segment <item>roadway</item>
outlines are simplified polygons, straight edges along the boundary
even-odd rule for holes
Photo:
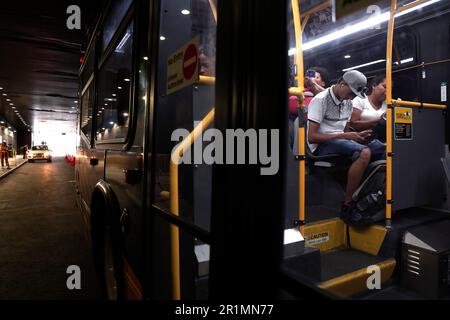
[[[54,159],[53,163],[27,163],[0,181],[0,300],[75,300],[100,299],[99,286],[92,264],[91,251],[80,213],[76,206],[74,186],[74,169],[62,159]],[[81,270],[81,290],[69,290],[66,283],[68,278],[67,268],[72,265],[78,265]]]

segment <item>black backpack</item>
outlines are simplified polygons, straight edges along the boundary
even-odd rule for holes
[[[384,220],[385,216],[385,212],[386,196],[385,192],[386,184],[386,160],[381,160],[371,163],[368,168],[366,176],[361,185],[353,196],[354,203],[351,209],[351,213],[345,222],[351,225],[359,227],[364,227],[369,226],[377,222]]]

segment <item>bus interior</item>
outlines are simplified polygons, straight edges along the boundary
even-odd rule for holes
[[[280,141],[283,206],[272,214],[280,217],[279,229],[284,235],[280,268],[289,278],[327,297],[345,299],[448,299],[450,295],[450,211],[448,167],[449,117],[446,111],[450,60],[450,3],[446,1],[372,1],[371,11],[365,7],[337,17],[329,0],[288,0],[287,5],[287,44],[277,50],[287,55],[285,99],[272,107],[284,110],[285,124]],[[138,231],[123,233],[123,270],[135,275],[123,277],[128,284],[145,280],[152,284],[146,295],[160,299],[208,299],[214,265],[210,264],[214,252],[215,212],[218,206],[231,207],[235,204],[217,202],[216,166],[221,166],[219,149],[215,149],[213,164],[197,158],[197,151],[214,147],[218,138],[211,129],[224,129],[217,115],[238,121],[246,116],[235,110],[219,110],[224,93],[240,90],[229,83],[230,88],[218,87],[216,80],[227,67],[215,62],[228,53],[219,41],[221,4],[211,0],[160,0],[156,17],[144,23],[145,14],[132,8],[125,16],[131,24],[121,23],[120,31],[140,45],[132,54],[122,55],[121,50],[130,53],[122,36],[115,35],[119,44],[112,54],[118,57],[111,62],[113,72],[99,73],[98,99],[107,107],[110,102],[119,104],[111,115],[98,109],[82,109],[81,133],[91,144],[83,149],[102,149],[101,140],[108,142],[108,125],[118,127],[112,138],[133,140],[121,149],[99,157],[101,164],[96,170],[120,162],[121,154],[127,153],[134,166],[148,168],[149,178],[123,190],[119,184],[111,183],[121,212],[128,207],[133,228],[146,219],[133,217],[144,208],[158,208],[159,214],[153,215],[149,233]],[[288,96],[297,96],[302,100],[305,72],[312,67],[322,67],[329,72],[328,86],[334,85],[346,70],[359,70],[370,80],[382,74],[387,78],[387,155],[381,166],[386,178],[386,206],[382,211],[383,220],[360,229],[345,223],[339,216],[344,195],[349,164],[335,157],[319,158],[307,150],[305,127],[288,117]],[[167,85],[170,71],[168,60],[190,43],[198,47],[198,79],[193,83],[173,90]],[[402,108],[411,114],[410,135],[402,136],[394,112]],[[142,24],[155,31],[150,38],[157,47],[146,51]],[[147,235],[151,255],[145,259],[135,258],[146,248],[134,245]],[[107,101],[116,88],[129,86],[132,94],[120,95],[120,101]],[[87,189],[88,196],[95,195],[94,184],[80,177]],[[98,140],[83,128],[96,122]],[[105,182],[115,181],[114,171],[105,168]],[[84,105],[94,105],[92,93],[81,97]],[[379,276],[380,289],[374,281],[375,289],[369,285],[373,275]],[[116,78],[111,87],[102,87],[101,82]],[[282,293],[278,298],[293,299],[296,294]],[[78,177],[84,169],[82,163],[77,163]],[[242,216],[244,224],[251,225],[250,217]],[[150,150],[145,146],[146,139],[154,142]],[[88,92],[90,79],[81,81]],[[250,68],[244,72],[265,73]],[[303,117],[308,110],[304,108],[298,116]],[[242,192],[243,188],[236,186],[234,192]],[[111,69],[104,60],[102,68]],[[88,160],[90,151],[82,151]],[[129,112],[128,100],[134,102]],[[249,145],[255,142],[249,134]],[[149,278],[143,274],[151,269]],[[289,144],[289,136],[295,137]]]

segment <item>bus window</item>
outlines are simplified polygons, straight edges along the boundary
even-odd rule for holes
[[[89,141],[91,141],[92,131],[93,118],[94,96],[94,90],[93,83],[92,81],[88,88],[86,88],[84,93],[81,99],[81,130]]]
[[[213,12],[208,1],[162,1],[159,61],[158,68],[156,117],[157,125],[156,129],[157,153],[157,187],[156,194],[157,204],[167,210],[171,210],[167,195],[171,197],[176,197],[179,205],[179,213],[205,229],[209,229],[211,201],[211,178],[212,166],[204,162],[202,150],[209,144],[202,142],[200,137],[196,142],[196,146],[200,146],[200,152],[191,152],[193,148],[184,154],[182,162],[178,167],[177,175],[171,177],[170,166],[171,155],[178,143],[192,131],[211,111],[214,105],[215,91],[214,82],[202,81],[206,79],[213,79],[215,75],[216,24]],[[192,62],[196,72],[191,77],[201,77],[195,81],[191,80],[187,86],[176,84],[171,88],[172,77],[190,78],[185,76],[182,69],[177,70],[168,66],[168,61],[174,57],[181,55],[181,59],[185,59],[188,46],[195,47],[197,52],[195,58],[184,61],[180,64],[181,68]],[[170,181],[178,184],[177,195],[170,194]],[[211,129],[214,123],[209,123],[203,130]]]
[[[102,52],[105,51],[118,28],[121,22],[125,16],[133,0],[122,0],[120,1],[111,1],[111,7],[110,7],[107,20],[105,22],[103,31],[102,36]]]
[[[87,84],[94,72],[94,64],[95,50],[90,50],[86,58],[86,61],[81,74],[81,80],[83,87],[86,83]]]
[[[406,28],[405,29],[397,31],[394,37],[393,58],[394,69],[397,68],[402,68],[408,66],[417,62],[416,51],[416,39],[413,33],[410,29]]]
[[[207,135],[213,131],[214,123],[216,35],[215,1],[195,0],[162,0],[161,5],[158,64],[155,100],[155,140],[156,145],[155,202],[155,209],[164,212],[169,212],[205,231],[210,231],[212,177],[212,163],[202,155],[205,149],[215,143],[215,138]],[[166,288],[171,281],[173,287],[171,293],[172,298],[192,299],[207,297],[209,245],[198,240],[187,230],[171,226],[156,219],[155,226],[161,233],[164,228],[172,235],[176,234],[177,241],[167,233],[161,234],[154,243],[169,242],[170,251],[158,249],[155,259],[162,266],[168,264],[167,255],[171,254],[172,259],[179,258],[179,271],[172,269],[172,275],[179,275],[179,281],[172,279],[158,279],[162,288]],[[198,137],[192,145],[191,132],[201,126]],[[180,143],[187,143],[181,152]],[[179,254],[172,251],[179,247]]]
[[[99,86],[97,122],[97,141],[103,141],[115,139],[122,139],[126,138],[129,124],[130,108],[130,93],[131,87],[133,35],[133,20],[119,39],[114,50],[104,63],[99,72]]]

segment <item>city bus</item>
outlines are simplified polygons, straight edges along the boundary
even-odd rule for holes
[[[428,243],[429,234],[440,234],[450,216],[446,175],[449,139],[447,105],[450,52],[450,5],[447,1],[425,0],[360,1],[363,5],[349,4],[345,1],[301,0],[276,1],[158,0],[119,0],[107,2],[90,37],[79,73],[79,137],[75,167],[77,200],[92,247],[93,260],[106,299],[194,300],[235,298],[246,299],[350,298],[365,299],[445,297],[449,285],[426,285],[436,272],[427,270],[427,282],[418,276],[407,252],[420,252],[441,258],[448,253],[445,235]],[[360,70],[369,81],[380,75],[386,79],[386,121],[385,198],[382,221],[363,228],[348,225],[338,216],[344,193],[346,168],[332,159],[318,159],[307,150],[306,127],[299,121],[308,111],[304,107],[306,71],[315,67],[327,70],[329,86],[337,82],[347,70]],[[290,96],[298,101],[297,121],[290,125],[289,110]],[[404,123],[397,120],[396,114],[401,110],[413,119]],[[375,275],[375,289],[367,285]],[[295,149],[289,136],[295,136]]]

